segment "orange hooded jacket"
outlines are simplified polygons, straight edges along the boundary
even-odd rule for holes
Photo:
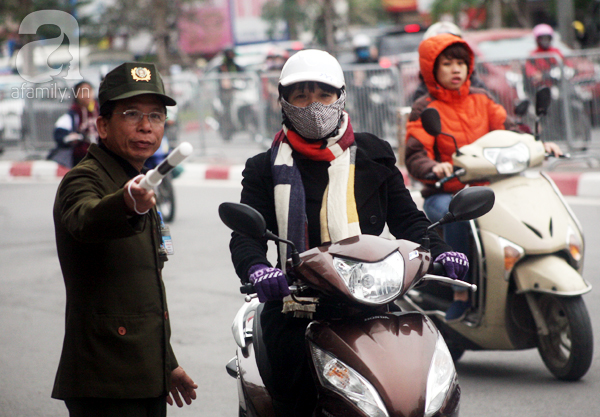
[[[419,47],[420,72],[430,92],[414,103],[407,125],[406,146],[406,165],[410,174],[425,184],[421,194],[425,197],[442,191],[434,188],[433,181],[422,180],[438,162],[452,162],[452,155],[456,150],[453,139],[441,134],[437,139],[425,132],[421,122],[420,115],[425,108],[431,107],[438,110],[441,120],[442,132],[452,135],[460,147],[471,143],[490,131],[505,129],[515,129],[516,125],[507,115],[506,109],[494,101],[486,90],[471,87],[470,77],[474,68],[474,55],[467,43],[459,37],[449,34],[443,34],[424,40]],[[467,81],[457,90],[447,90],[438,83],[434,74],[434,63],[443,50],[455,43],[463,44],[469,52],[468,72]],[[454,193],[463,188],[464,184],[455,179],[445,183],[443,191]]]

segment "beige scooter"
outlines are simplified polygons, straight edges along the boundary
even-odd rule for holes
[[[471,295],[472,309],[462,321],[449,323],[444,320],[444,312],[451,302],[451,289],[431,285],[408,292],[399,304],[425,313],[432,317],[443,334],[455,360],[459,359],[465,350],[509,350],[537,348],[548,369],[560,380],[578,380],[589,370],[593,354],[593,338],[590,320],[582,295],[591,290],[591,285],[582,278],[584,243],[581,227],[573,212],[552,180],[542,172],[530,168],[541,167],[546,155],[543,144],[539,139],[539,117],[545,114],[550,102],[549,91],[543,90],[536,98],[536,136],[505,131],[490,132],[471,144],[460,148],[453,156],[454,174],[440,182],[456,177],[465,184],[486,180],[496,196],[495,207],[487,214],[470,222],[471,238],[471,261],[470,280],[479,290]],[[422,116],[424,128],[433,136],[442,135],[439,115],[435,109],[426,109]]]

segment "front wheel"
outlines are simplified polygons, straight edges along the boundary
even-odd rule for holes
[[[164,222],[172,222],[174,218],[175,212],[175,198],[171,174],[169,174],[163,178],[160,184],[156,187],[155,191],[158,210],[161,212]]]
[[[546,322],[549,331],[548,335],[538,335],[538,350],[546,366],[557,379],[571,381],[579,380],[588,370],[591,364],[593,353],[593,336],[591,324],[587,309],[581,296],[571,297],[560,297],[543,293],[538,300],[540,310]]]

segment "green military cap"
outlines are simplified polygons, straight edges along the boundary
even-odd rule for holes
[[[99,102],[101,106],[108,101],[119,100],[128,98],[144,94],[154,94],[158,96],[166,106],[176,106],[176,101],[165,94],[164,84],[155,64],[150,63],[132,62],[126,62],[115,68],[106,74],[99,87]]]

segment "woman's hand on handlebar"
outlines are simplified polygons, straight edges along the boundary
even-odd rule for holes
[[[261,264],[257,264],[252,266],[249,270],[249,282],[254,286],[260,302],[263,302],[282,299],[290,293],[287,280],[284,273],[280,269]]]
[[[559,145],[553,142],[545,142],[544,144],[545,152],[553,156],[558,157],[559,157],[563,155],[563,153]]]
[[[452,164],[448,162],[440,162],[442,163],[437,163],[432,169],[433,173],[435,174],[437,178],[442,178],[447,177],[453,174],[454,169]]]

